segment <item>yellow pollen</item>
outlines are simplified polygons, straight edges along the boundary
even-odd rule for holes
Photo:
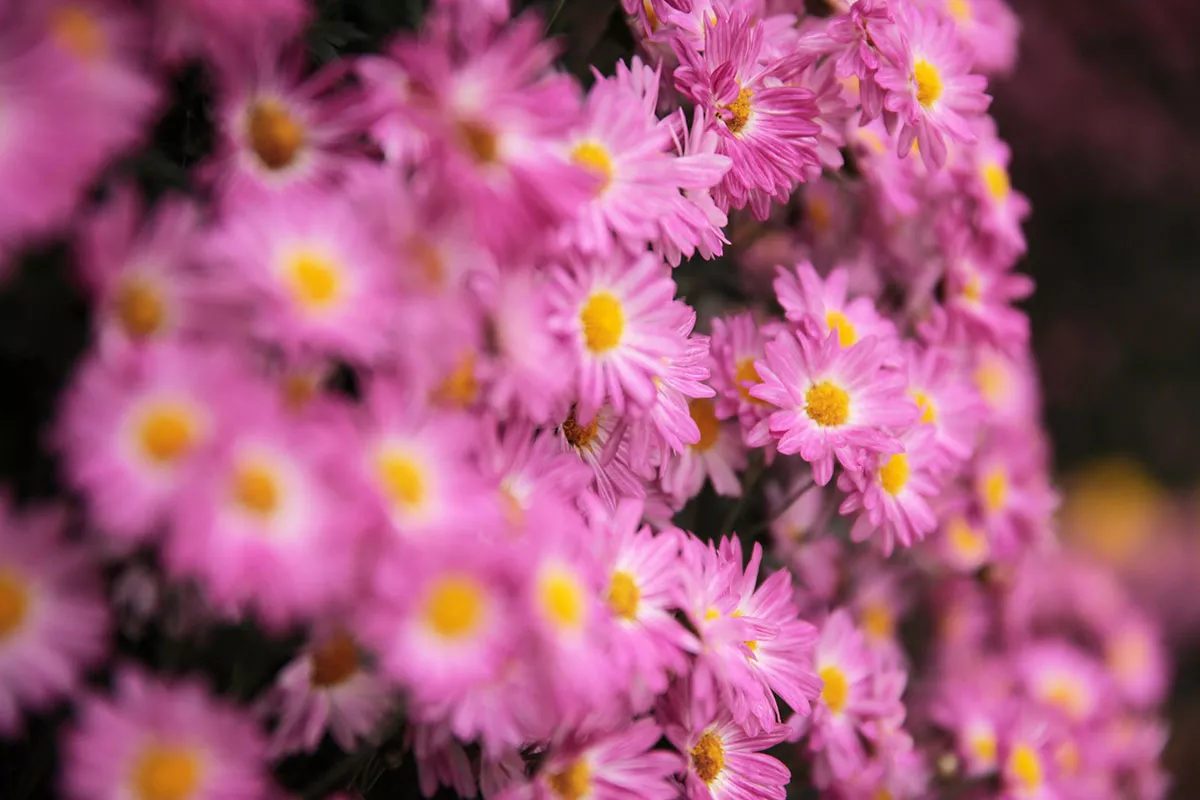
[[[1005,507],[1008,495],[1008,478],[1002,467],[996,467],[987,474],[984,479],[982,490],[985,507],[989,513],[997,513]]]
[[[262,517],[268,517],[275,513],[279,506],[281,490],[276,475],[270,467],[261,462],[251,461],[241,465],[235,470],[233,490],[234,497],[241,508],[249,513]]]
[[[360,670],[360,657],[358,648],[352,637],[343,631],[339,631],[311,653],[310,683],[317,688],[327,688],[343,684]]]
[[[1077,720],[1085,715],[1087,708],[1087,699],[1080,685],[1067,676],[1057,676],[1050,679],[1041,689],[1041,698],[1045,703],[1058,709],[1071,718]]]
[[[0,572],[0,644],[19,630],[27,616],[30,602],[30,595],[28,587],[24,581],[11,571],[5,570]]]
[[[325,311],[337,303],[342,293],[341,273],[338,264],[332,259],[312,252],[302,251],[289,259],[285,269],[285,280],[295,302],[306,311],[315,312]]]
[[[450,374],[433,391],[432,398],[434,402],[444,406],[465,409],[473,405],[478,395],[479,387],[475,371],[476,358],[473,352],[467,351],[457,362]]]
[[[582,143],[575,147],[571,154],[572,161],[579,166],[585,168],[596,176],[600,181],[596,189],[596,194],[601,195],[608,189],[611,184],[614,172],[612,160],[608,151],[603,145],[596,142],[588,141]]]
[[[197,443],[199,436],[198,426],[194,413],[182,404],[163,403],[148,410],[141,419],[137,436],[142,453],[158,466],[170,466],[187,456]]]
[[[151,283],[143,279],[130,278],[121,282],[117,290],[114,303],[116,315],[127,335],[135,339],[146,339],[161,331],[164,323],[165,311],[164,304],[159,293]]]
[[[247,134],[251,148],[263,165],[271,170],[282,170],[292,165],[306,142],[306,133],[300,122],[293,117],[281,102],[271,99],[260,99],[251,106],[247,119]]]
[[[710,621],[716,619],[720,617],[720,612],[714,607],[710,607],[706,610],[704,618],[706,621]]]
[[[95,18],[86,10],[76,5],[66,5],[52,12],[50,27],[52,35],[60,46],[82,61],[95,61],[107,52],[107,44],[104,31]]]
[[[625,325],[625,315],[620,300],[610,292],[601,290],[591,294],[580,312],[580,318],[587,348],[595,355],[600,355],[620,345]]]
[[[886,153],[887,148],[881,138],[872,130],[859,128],[856,134],[860,141],[864,142],[869,148],[880,154]]]
[[[424,606],[424,617],[430,629],[443,639],[457,641],[469,637],[477,631],[482,621],[484,604],[484,592],[478,582],[467,576],[456,575],[443,578],[436,583],[429,593]]]
[[[992,732],[981,732],[970,738],[969,749],[979,764],[990,766],[995,763],[997,751],[997,740]]]
[[[738,360],[736,364],[735,377],[739,394],[743,400],[749,403],[759,405],[766,405],[766,402],[751,395],[750,388],[744,384],[749,383],[757,384],[763,382],[756,369],[753,356],[747,356]]]
[[[749,640],[744,642],[745,646],[753,653],[757,652],[757,640]]]
[[[560,571],[550,573],[541,580],[540,596],[544,611],[548,619],[559,628],[577,630],[583,626],[585,612],[585,603],[582,589],[573,576]]]
[[[497,162],[499,151],[498,141],[495,133],[484,125],[474,122],[467,121],[459,123],[458,128],[460,135],[468,150],[473,156],[478,164],[489,165]]]
[[[962,288],[962,295],[964,299],[973,304],[978,304],[981,300],[983,296],[983,286],[981,276],[977,273],[973,273],[964,284]]]
[[[720,429],[720,422],[715,415],[715,406],[711,398],[699,398],[689,401],[689,414],[699,430],[700,439],[691,446],[694,451],[704,452],[710,450],[718,440]]]
[[[1029,745],[1021,744],[1014,748],[1008,759],[1008,769],[1023,790],[1030,792],[1034,791],[1041,787],[1043,782],[1043,768],[1038,754]]]
[[[847,423],[850,411],[850,397],[846,391],[828,381],[823,381],[809,388],[805,395],[805,411],[809,418],[819,425],[826,427],[836,427]]]
[[[880,642],[890,640],[895,634],[895,616],[887,604],[881,601],[876,601],[865,604],[861,614],[863,628],[869,637]]]
[[[980,365],[975,372],[975,381],[977,386],[987,403],[994,408],[1003,400],[1009,386],[1009,374],[1004,364],[998,358],[991,358]]]
[[[1151,656],[1151,645],[1145,635],[1135,630],[1129,630],[1118,634],[1110,639],[1106,647],[1106,660],[1116,675],[1122,678],[1132,678],[1142,673],[1149,667]],[[0,621],[0,637],[3,633],[3,622]],[[0,613],[0,619],[4,618]]]
[[[821,696],[829,710],[835,714],[839,714],[843,712],[849,700],[849,682],[844,672],[838,666],[830,665],[821,669],[819,675],[824,683]]]
[[[640,590],[632,574],[625,571],[616,571],[612,576],[608,593],[608,602],[614,614],[623,619],[632,621],[636,618],[640,597]]]
[[[836,331],[839,343],[842,347],[850,347],[856,343],[858,339],[857,333],[854,325],[841,311],[831,310],[826,313],[826,321],[831,331]]]
[[[714,730],[709,730],[704,732],[694,747],[690,750],[690,757],[693,768],[698,776],[706,785],[710,785],[716,780],[723,770],[724,766],[724,750],[723,743],[718,733]]]
[[[1008,198],[1011,192],[1011,185],[1009,176],[1004,167],[997,163],[992,162],[985,165],[981,171],[982,178],[990,195],[998,203],[1004,203]]]
[[[913,69],[913,79],[916,84],[918,102],[927,109],[942,97],[943,89],[942,77],[937,67],[926,60],[922,59],[915,62]]]
[[[1078,746],[1072,740],[1066,740],[1057,749],[1055,753],[1055,760],[1062,772],[1068,775],[1076,775],[1079,770],[1081,758]]]
[[[881,468],[879,474],[881,485],[885,492],[893,496],[898,495],[904,488],[908,481],[910,474],[910,467],[906,454],[898,453],[890,456]]]
[[[937,420],[937,409],[931,397],[925,392],[918,390],[912,390],[911,394],[918,407],[920,414],[919,421],[923,424],[936,424]]]
[[[295,370],[285,375],[282,381],[282,392],[285,405],[292,410],[299,410],[303,408],[317,396],[321,389],[324,375],[316,371]]]
[[[809,201],[807,210],[815,231],[819,234],[825,234],[830,230],[833,218],[833,214],[830,205],[824,198],[818,197],[814,197]],[[835,327],[831,321],[830,328]]]
[[[586,761],[579,759],[569,765],[566,769],[550,775],[547,781],[551,790],[555,796],[564,800],[580,800],[588,794],[591,788],[589,767]]]
[[[970,21],[972,17],[972,10],[968,0],[948,0],[947,5],[950,14],[958,23],[965,23]]]
[[[376,464],[377,476],[388,499],[395,505],[407,511],[415,510],[423,504],[427,495],[427,481],[421,464],[413,457],[397,452],[385,452],[378,457]]]
[[[650,0],[643,0],[643,8],[646,15],[648,27],[651,33],[657,32],[660,22]]]
[[[444,285],[446,269],[445,261],[440,251],[433,244],[423,237],[417,236],[409,240],[407,254],[410,262],[416,266],[422,279],[431,287],[440,287]]]
[[[599,420],[598,416],[585,425],[580,425],[575,416],[575,410],[573,406],[568,417],[561,425],[562,434],[569,444],[576,450],[590,450],[593,443],[598,433],[599,425]]]
[[[740,134],[749,120],[751,113],[751,101],[753,97],[753,92],[746,88],[741,88],[736,99],[731,103],[723,107],[731,113],[730,117],[723,119],[727,127],[734,135]]]
[[[191,748],[149,745],[137,761],[133,773],[134,796],[139,800],[187,800],[196,797],[201,783],[201,761],[198,753]]]
[[[951,545],[956,553],[964,560],[972,563],[981,560],[986,557],[988,550],[987,540],[981,531],[975,529],[964,519],[959,517],[952,520],[948,526],[948,534]]]

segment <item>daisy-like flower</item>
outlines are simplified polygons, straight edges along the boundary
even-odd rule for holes
[[[1138,707],[1148,706],[1162,700],[1168,681],[1168,667],[1166,653],[1160,639],[1160,633],[1152,622],[1132,610],[1115,622],[1105,639],[1104,648],[1104,661],[1107,671],[1118,690],[1127,701]]]
[[[987,342],[1011,352],[1027,347],[1030,330],[1029,318],[1011,304],[1029,297],[1034,287],[1033,280],[1026,275],[997,268],[968,253],[961,253],[952,259],[946,271],[944,287],[944,304],[950,325],[966,337]]]
[[[116,190],[101,210],[86,221],[80,233],[79,267],[82,279],[93,293],[97,307],[98,336],[102,342],[110,339],[136,343],[163,339],[181,332],[195,330],[198,299],[193,276],[199,224],[198,211],[192,203],[179,198],[162,199],[157,208],[145,216],[134,188],[126,186]]]
[[[848,298],[849,272],[843,268],[834,269],[824,282],[809,262],[800,262],[793,273],[781,268],[774,282],[775,293],[789,320],[805,326],[817,340],[824,340],[829,333],[836,331],[838,344],[849,348],[866,337],[875,337],[881,347],[889,347],[897,338],[894,324],[880,315],[871,299],[866,297]]]
[[[702,397],[691,400],[688,404],[688,411],[699,432],[699,438],[682,452],[668,455],[661,466],[661,480],[664,490],[681,504],[700,492],[706,479],[711,481],[716,492],[722,496],[737,497],[741,495],[742,487],[737,473],[747,466],[747,456],[737,425],[717,419],[714,399]]]
[[[622,729],[580,738],[576,737],[555,748],[548,754],[537,776],[537,785],[542,791],[539,796],[558,799],[587,797],[597,800],[620,800],[633,796],[647,800],[668,800],[677,796],[678,787],[672,776],[681,770],[682,762],[677,753],[653,748],[662,736],[662,729],[651,719],[641,719]]]
[[[635,500],[622,500],[614,511],[585,499],[585,507],[607,571],[607,583],[604,596],[615,621],[613,654],[633,677],[631,698],[634,711],[645,711],[656,696],[666,690],[670,675],[683,671],[685,652],[697,649],[697,642],[674,617],[679,597],[679,578],[675,571],[679,547],[678,537],[667,534],[655,535],[642,521],[643,503]]]
[[[389,709],[386,699],[390,685],[364,663],[358,643],[345,630],[331,630],[315,638],[304,652],[282,669],[263,704],[265,713],[278,717],[268,750],[272,759],[290,753],[315,751],[326,731],[343,750],[352,752],[360,741],[370,736]]]
[[[871,122],[882,113],[883,93],[876,80],[876,73],[884,61],[875,43],[895,22],[887,0],[857,0],[843,13],[832,17],[823,33],[835,47],[833,63],[836,76],[842,79],[857,77],[858,92],[863,111],[863,123]]]
[[[917,424],[931,428],[934,434],[933,443],[939,456],[937,460],[939,467],[948,468],[961,464],[972,452],[984,411],[980,397],[955,359],[948,350],[936,345],[923,348],[915,344],[904,347],[903,360],[908,372],[908,393],[919,409]]]
[[[272,791],[265,759],[266,745],[254,721],[215,697],[199,682],[162,683],[130,667],[122,667],[116,674],[113,698],[91,695],[82,698],[77,719],[65,734],[62,788],[65,797],[76,800],[260,800]]]
[[[300,195],[274,199],[230,217],[223,228],[214,234],[213,250],[216,270],[213,279],[241,289],[242,296],[257,302],[249,324],[252,332],[291,351],[320,351],[354,359],[375,358],[385,346],[389,315],[386,255],[350,205],[332,196]]]
[[[711,350],[713,363],[711,383],[717,392],[714,408],[717,419],[728,419],[736,416],[746,433],[771,412],[770,404],[752,395],[750,389],[763,381],[754,364],[765,357],[765,344],[778,329],[768,322],[761,325],[751,312],[743,312],[732,316],[715,318],[712,322]]]
[[[90,515],[103,533],[126,542],[143,540],[156,534],[167,509],[195,461],[211,444],[223,425],[225,397],[240,395],[248,379],[226,354],[168,342],[131,351],[91,357],[81,367],[66,393],[56,431],[56,443],[63,456],[66,479],[84,495]]]
[[[693,214],[679,215],[660,227],[661,238],[652,243],[652,247],[661,252],[672,267],[677,267],[683,258],[690,258],[697,253],[707,261],[722,254],[724,245],[729,243],[723,230],[728,223],[728,214],[714,200],[710,189],[683,189],[683,195],[700,213],[699,217]],[[726,158],[716,154],[720,144],[720,137],[702,108],[693,108],[693,118],[690,128],[683,112],[679,111],[676,147],[681,157],[709,156],[715,158]]]
[[[1013,188],[1009,173],[1011,154],[1010,147],[998,137],[994,121],[984,116],[976,125],[978,139],[975,145],[967,150],[966,157],[957,162],[955,171],[968,192],[976,201],[975,215],[980,228],[988,237],[991,249],[996,251],[997,259],[1005,263],[1023,254],[1026,249],[1026,240],[1020,226],[1030,212],[1030,204],[1027,198]]]
[[[1007,74],[1012,68],[1017,56],[1017,43],[1020,26],[1016,15],[1004,0],[922,0],[923,4],[932,6],[941,10],[953,20],[960,41],[966,49],[972,53],[974,64],[980,71],[991,74]]]
[[[563,450],[574,454],[593,470],[595,487],[601,498],[613,506],[619,497],[645,497],[644,477],[648,476],[647,464],[636,462],[631,448],[628,423],[616,417],[611,406],[602,407],[592,419],[585,423],[579,415],[577,405],[572,407],[566,418],[556,429]],[[639,448],[644,454],[646,447]]]
[[[177,575],[195,576],[217,607],[229,611],[255,610],[268,625],[279,626],[313,615],[331,602],[346,598],[354,584],[359,543],[371,522],[366,492],[339,464],[345,441],[353,438],[353,428],[344,417],[297,422],[272,403],[276,396],[265,385],[248,390],[237,401],[238,417],[216,448],[198,464],[193,477],[176,495],[165,555],[168,568]],[[275,578],[269,581],[260,580],[264,570]]]
[[[994,429],[981,449],[974,465],[974,489],[976,506],[980,511],[992,545],[998,555],[1009,556],[1019,552],[1023,545],[1042,543],[1051,535],[1050,518],[1058,500],[1050,486],[1045,461],[1045,443],[1041,438],[1042,432],[1035,429]]]
[[[1031,644],[1019,657],[1019,667],[1026,693],[1036,701],[1057,713],[1073,725],[1086,724],[1102,711],[1110,695],[1101,664],[1075,647],[1057,639]]]
[[[926,426],[915,426],[898,437],[903,449],[899,452],[866,458],[858,469],[848,470],[839,477],[838,488],[848,494],[838,510],[842,515],[850,515],[859,512],[851,531],[851,539],[863,542],[878,530],[882,552],[890,556],[896,541],[907,548],[936,528],[937,519],[929,503],[941,487],[935,472],[936,458],[933,442],[933,431]]]
[[[954,24],[931,11],[922,11],[900,6],[896,11],[897,26],[887,45],[890,62],[878,69],[878,81],[885,91],[884,105],[887,110],[898,115],[901,126],[897,143],[899,156],[907,155],[916,141],[923,162],[931,170],[939,169],[947,161],[947,139],[968,144],[976,139],[970,123],[987,110],[991,98],[985,92],[987,81],[983,76],[970,74],[971,54],[957,41]]]
[[[358,91],[345,87],[348,61],[338,60],[305,78],[305,50],[273,30],[248,41],[238,36],[225,37],[214,55],[218,93],[216,116],[219,143],[210,160],[201,169],[201,175],[214,183],[224,204],[230,208],[249,208],[265,198],[283,194],[310,193],[337,180],[362,152],[357,141],[375,114]]]
[[[85,549],[68,544],[61,538],[66,519],[63,509],[48,507],[15,512],[6,491],[0,495],[0,735],[7,737],[21,732],[22,710],[40,712],[78,687],[84,670],[98,661],[105,651],[108,621],[98,567]]]
[[[581,207],[576,218],[567,224],[559,235],[562,243],[585,254],[609,257],[617,245],[637,252],[664,230],[702,229],[706,221],[703,212],[682,195],[681,191],[705,191],[716,185],[730,166],[729,158],[713,153],[677,154],[673,146],[675,118],[658,119],[654,114],[660,82],[659,72],[635,58],[629,66],[619,62],[615,77],[599,79],[589,92],[582,125],[568,141],[569,157],[594,177],[593,198]],[[689,243],[693,251],[698,242]]]
[[[783,201],[802,178],[806,167],[819,163],[815,150],[820,127],[815,121],[819,110],[811,90],[788,84],[811,57],[801,54],[782,59],[762,59],[766,32],[741,9],[716,11],[714,23],[704,26],[704,49],[700,52],[680,37],[673,41],[681,65],[675,72],[675,86],[709,115],[720,137],[717,152],[730,157],[733,165],[713,194],[720,206],[742,208],[749,205],[759,219],[767,218],[772,198]]]
[[[654,379],[663,376],[663,359],[676,356],[682,345],[675,332],[676,314],[672,301],[676,287],[661,260],[649,253],[634,259],[625,256],[589,263],[574,269],[561,268],[554,274],[552,328],[569,337],[578,357],[578,408],[581,418],[591,419],[606,401],[621,415],[629,407],[647,409],[657,396]]]
[[[887,353],[874,338],[865,339],[846,349],[839,344],[836,331],[819,341],[785,332],[765,346],[765,358],[754,363],[764,382],[750,389],[750,394],[779,408],[752,430],[748,443],[755,447],[777,437],[779,453],[797,453],[812,465],[814,478],[819,485],[826,485],[832,476],[835,457],[847,469],[856,469],[865,455],[897,453],[901,447],[889,430],[905,427],[917,418],[917,409],[904,399],[902,374],[881,367]]]
[[[986,662],[972,665],[969,680],[947,678],[939,684],[936,698],[930,706],[933,720],[952,734],[958,756],[963,760],[963,774],[972,777],[987,775],[995,772],[998,766],[998,741],[1012,696],[1012,682],[1008,665]]]
[[[1055,757],[1053,736],[1046,720],[1031,714],[1018,712],[1014,720],[1008,723],[1000,738],[999,760],[1004,796],[1013,800],[1055,800],[1061,796],[1058,791],[1058,769]]]
[[[689,800],[757,800],[764,798],[784,800],[791,774],[784,764],[763,752],[786,739],[788,727],[781,724],[756,734],[748,734],[744,728],[736,723],[728,711],[711,706],[691,695],[686,682],[680,681],[667,694],[662,711],[665,735],[687,759],[684,795]]]
[[[650,428],[645,435],[635,435],[636,440],[650,444],[650,459],[661,462],[666,455],[665,450],[680,453],[699,440],[700,432],[689,410],[689,404],[696,399],[711,398],[715,391],[705,383],[709,376],[710,341],[708,337],[693,333],[696,317],[695,311],[683,302],[671,303],[674,320],[673,327],[679,341],[675,354],[664,358],[662,374],[655,379],[656,399],[641,422],[642,428]]]

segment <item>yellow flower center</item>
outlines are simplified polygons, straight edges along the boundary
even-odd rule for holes
[[[749,120],[752,108],[751,103],[754,92],[746,88],[741,88],[736,99],[731,103],[722,107],[730,112],[730,116],[724,119],[727,128],[736,135],[741,133]]]
[[[310,657],[311,663],[310,681],[313,686],[320,688],[327,688],[343,684],[360,670],[360,656],[358,647],[352,637],[343,631],[339,631],[319,647],[313,651]]]
[[[822,668],[819,673],[824,685],[821,692],[821,696],[829,710],[835,714],[841,714],[846,707],[849,699],[849,682],[841,668],[835,665],[831,665]]]
[[[847,392],[829,381],[822,381],[808,389],[805,395],[805,411],[809,418],[823,427],[836,427],[845,424],[849,418],[850,406],[850,398]]]
[[[640,597],[640,590],[633,575],[625,571],[617,571],[612,575],[608,595],[608,602],[614,614],[623,619],[632,621],[636,618]]]
[[[544,613],[547,619],[558,628],[575,631],[582,627],[585,614],[585,603],[583,589],[574,577],[564,571],[552,571],[541,579],[540,586],[540,597]]]
[[[285,280],[295,302],[303,309],[310,312],[319,312],[328,310],[337,303],[341,296],[343,288],[339,266],[335,261],[323,255],[307,251],[303,251],[290,258],[285,268]]]
[[[694,769],[698,777],[707,785],[711,785],[721,773],[724,767],[724,753],[723,742],[715,730],[709,730],[704,732],[694,747],[690,750],[690,758]]]
[[[880,469],[879,475],[882,488],[890,495],[896,496],[903,490],[908,481],[910,474],[910,467],[906,454],[898,453],[890,456]]]
[[[931,397],[925,392],[918,390],[912,390],[911,394],[918,407],[920,414],[919,421],[923,424],[936,424],[938,418],[937,409]]]
[[[576,450],[590,450],[593,442],[596,438],[599,427],[599,420],[598,416],[585,425],[580,425],[576,419],[574,406],[561,426],[561,432],[569,444]]]
[[[65,5],[51,12],[50,31],[58,45],[82,61],[93,61],[103,56],[108,49],[104,31],[93,15],[79,5]]]
[[[423,236],[418,235],[411,238],[407,244],[407,261],[417,267],[420,277],[431,287],[441,287],[445,284],[446,266],[445,259],[438,247]]]
[[[812,197],[807,204],[808,216],[812,223],[814,230],[819,234],[827,233],[830,229],[833,218],[833,213],[829,203],[823,197]],[[831,328],[834,326],[830,323]]]
[[[1011,185],[1008,173],[1004,167],[997,163],[992,162],[985,165],[981,171],[982,178],[989,193],[997,203],[1002,203],[1007,200],[1011,192]]]
[[[1001,511],[1006,505],[1008,496],[1009,484],[1007,476],[1002,467],[996,467],[985,476],[983,482],[983,499],[987,512],[994,513]]]
[[[856,343],[858,339],[856,330],[853,324],[842,312],[834,310],[829,310],[826,315],[827,324],[831,331],[836,331],[839,343],[843,347],[850,347]]]
[[[981,530],[977,530],[961,517],[957,517],[948,524],[948,535],[951,546],[960,558],[968,562],[976,562],[986,557],[988,550],[987,541]]]
[[[250,514],[261,517],[269,517],[277,511],[280,503],[281,488],[274,470],[268,465],[260,461],[252,460],[238,466],[235,471],[233,482],[233,494],[239,506]]]
[[[1106,650],[1106,660],[1113,671],[1119,678],[1135,678],[1149,667],[1151,656],[1151,644],[1145,635],[1135,629],[1117,634],[1109,641]],[[3,617],[0,613],[0,638],[3,634]],[[0,608],[4,608],[1,601]]]
[[[251,148],[263,165],[272,170],[282,170],[293,164],[306,141],[306,133],[300,122],[293,117],[281,102],[271,99],[260,99],[250,107],[247,119],[247,134]]]
[[[970,738],[969,745],[970,751],[980,765],[992,766],[995,762],[997,751],[997,741],[995,735],[989,731],[981,731]]]
[[[143,279],[130,278],[121,282],[117,290],[114,302],[116,315],[127,335],[135,339],[146,339],[161,331],[164,323],[165,309],[163,301],[159,293],[151,283]]]
[[[916,85],[918,102],[924,107],[928,108],[938,101],[943,92],[943,84],[941,75],[937,67],[922,58],[914,63],[913,72],[913,80]]]
[[[950,14],[957,22],[962,23],[969,22],[972,17],[972,10],[968,0],[948,0],[947,6]]]
[[[885,602],[875,601],[865,604],[861,616],[863,628],[868,636],[878,642],[887,641],[893,637],[895,630],[895,616],[890,608]]]
[[[468,121],[458,123],[458,129],[461,137],[467,148],[478,164],[483,165],[489,165],[498,162],[499,144],[495,133],[489,128],[479,123]]]
[[[475,370],[476,358],[474,352],[468,351],[458,360],[450,373],[433,391],[432,398],[434,402],[444,406],[465,409],[474,404],[479,392],[479,386]]]
[[[0,644],[19,630],[27,616],[30,603],[30,596],[29,589],[25,581],[9,570],[2,570],[0,574]]]
[[[1061,675],[1053,677],[1047,681],[1040,692],[1043,702],[1060,710],[1069,717],[1073,719],[1078,719],[1084,716],[1087,706],[1087,699],[1081,686],[1069,676]]]
[[[157,466],[171,466],[187,456],[199,441],[199,424],[193,411],[182,404],[162,403],[147,410],[142,417],[138,426],[137,439],[142,453]]]
[[[751,356],[747,356],[738,360],[736,364],[735,377],[739,394],[743,400],[749,403],[759,405],[767,405],[766,401],[752,396],[746,383],[757,384],[763,382],[754,364],[755,359]]]
[[[625,315],[621,304],[617,297],[608,291],[596,291],[589,298],[580,312],[580,318],[587,347],[593,354],[599,355],[616,347],[620,344],[625,325]]]
[[[149,745],[137,761],[133,774],[134,796],[140,800],[187,800],[196,797],[201,783],[201,760],[199,754],[191,748]]]
[[[590,778],[590,769],[586,761],[579,759],[569,765],[566,769],[550,775],[547,781],[551,790],[555,796],[564,800],[580,800],[589,793],[591,787]]]
[[[571,154],[572,161],[595,175],[600,181],[596,189],[596,194],[601,195],[608,189],[611,184],[614,172],[613,163],[609,152],[602,144],[591,141],[586,141],[575,147]]]
[[[429,628],[444,640],[458,641],[468,638],[478,630],[482,621],[484,605],[484,591],[477,581],[467,576],[456,575],[442,578],[430,590],[424,606],[424,615]]]
[[[1014,748],[1008,759],[1008,769],[1022,789],[1028,792],[1032,792],[1041,787],[1043,780],[1043,769],[1041,761],[1037,753],[1029,745],[1021,744]]]
[[[715,406],[711,398],[698,398],[690,401],[689,406],[689,414],[699,430],[699,440],[691,446],[693,450],[704,452],[710,450],[717,441],[720,429],[720,422],[715,415]]]
[[[385,495],[392,504],[407,511],[415,510],[423,504],[427,496],[427,481],[421,464],[414,458],[404,453],[396,451],[386,451],[377,458],[376,471]]]

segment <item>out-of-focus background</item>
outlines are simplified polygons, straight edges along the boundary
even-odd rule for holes
[[[1174,693],[1167,705],[1173,731],[1166,758],[1176,781],[1174,797],[1200,798],[1200,613],[1200,102],[1200,4],[1190,0],[1058,0],[1010,0],[1023,24],[1017,72],[993,86],[995,118],[1014,151],[1013,184],[1030,197],[1034,210],[1026,228],[1030,251],[1022,267],[1037,280],[1037,292],[1028,304],[1064,501],[1062,517],[1070,538],[1118,567],[1132,587],[1162,618],[1177,656]]]

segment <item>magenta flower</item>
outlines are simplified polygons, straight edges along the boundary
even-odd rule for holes
[[[801,325],[811,338],[821,341],[835,330],[838,344],[843,347],[850,347],[866,337],[875,337],[880,348],[890,348],[898,340],[894,324],[881,316],[870,298],[861,296],[850,299],[848,295],[850,275],[845,268],[834,269],[824,281],[809,262],[802,262],[796,265],[794,274],[781,268],[773,284],[776,295],[785,312],[787,319]]]
[[[713,488],[720,495],[737,498],[743,492],[737,472],[746,468],[747,457],[738,426],[718,419],[713,399],[702,397],[691,400],[688,404],[688,412],[699,433],[699,438],[679,453],[667,455],[661,466],[660,480],[664,491],[681,504],[699,493],[706,480],[711,481]]]
[[[647,800],[669,800],[678,796],[678,787],[672,776],[683,767],[679,754],[654,747],[663,734],[660,728],[652,719],[641,719],[623,728],[566,742],[549,753],[537,776],[537,787],[541,791],[531,796],[545,798],[588,797],[597,800],[621,800],[633,796]],[[513,799],[530,796],[517,792],[512,795]]]

